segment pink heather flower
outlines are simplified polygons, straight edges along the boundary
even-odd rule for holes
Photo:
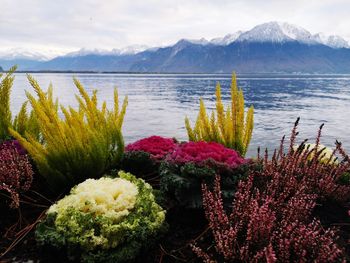
[[[250,175],[246,181],[240,181],[230,215],[224,209],[219,175],[215,180],[214,190],[210,191],[207,185],[203,184],[203,204],[215,244],[216,255],[212,256],[199,247],[194,246],[193,251],[206,262],[216,262],[216,257],[223,257],[226,262],[325,262],[344,262],[344,250],[336,242],[338,238],[336,230],[332,229],[324,229],[319,220],[312,217],[311,213],[315,206],[317,195],[305,193],[306,189],[301,187],[298,192],[287,198],[283,197],[283,190],[288,190],[289,181],[277,174],[267,184],[266,191],[260,191],[254,184],[254,175]],[[275,191],[278,195],[270,194],[269,188],[281,186],[281,191]],[[275,185],[274,180],[280,181]]]
[[[18,140],[6,140],[8,141],[4,141],[0,147],[0,148],[6,146],[15,147],[17,151],[20,155],[24,155],[28,153],[27,152],[25,148],[20,144]]]
[[[199,142],[191,142],[183,143],[177,146],[173,152],[169,155],[167,159],[169,162],[173,162],[177,164],[183,164],[191,162],[199,166],[204,165],[211,161],[220,164],[222,164],[231,168],[234,168],[244,163],[245,161],[237,152],[231,149],[227,148],[220,144],[213,142],[207,142],[201,141]]]
[[[29,190],[33,179],[33,172],[32,167],[26,154],[21,154],[18,149],[18,145],[13,142],[6,142],[0,145],[0,190],[6,191],[10,194],[13,201],[11,205],[13,207],[19,207],[19,194],[20,192]]]
[[[174,139],[161,137],[159,136],[150,136],[152,137],[145,138],[137,141],[128,145],[125,149],[126,152],[138,151],[142,151],[150,154],[152,159],[153,158],[157,160],[162,160],[168,153],[173,151],[176,147],[176,143]]]
[[[215,243],[214,257],[201,248],[194,247],[194,252],[206,262],[215,262],[215,256],[227,262],[339,262],[345,262],[345,250],[338,243],[338,231],[332,228],[325,229],[320,220],[313,217],[313,212],[317,202],[322,201],[323,198],[333,198],[341,202],[348,202],[350,194],[349,186],[339,185],[336,180],[350,169],[349,157],[338,142],[334,153],[338,152],[342,155],[344,160],[338,164],[319,162],[320,151],[309,160],[308,152],[295,150],[293,146],[297,135],[298,120],[292,131],[289,150],[285,154],[283,137],[279,150],[274,152],[273,158],[269,161],[267,150],[263,159],[258,156],[263,165],[262,170],[251,171],[247,180],[241,180],[238,185],[232,205],[231,213],[227,213],[223,205],[223,200],[219,176],[216,177],[213,191],[204,183],[202,187],[203,193],[203,205]],[[316,146],[319,145],[321,134],[321,125],[316,141]]]

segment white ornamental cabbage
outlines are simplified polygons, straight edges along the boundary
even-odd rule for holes
[[[142,248],[159,235],[164,226],[165,212],[155,201],[152,188],[150,185],[128,173],[119,172],[119,178],[113,178],[89,179],[74,187],[68,195],[50,207],[45,220],[38,225],[36,232],[37,242],[42,245],[47,245],[61,249],[66,249],[69,256],[74,259],[86,262],[120,262],[132,260]]]

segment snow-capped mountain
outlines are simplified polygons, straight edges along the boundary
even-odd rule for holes
[[[269,22],[255,27],[245,32],[239,31],[220,38],[214,38],[209,41],[204,38],[198,39],[182,39],[172,45],[151,48],[141,45],[135,45],[122,48],[109,50],[103,49],[83,49],[64,55],[57,56],[49,59],[37,52],[15,49],[5,52],[0,52],[0,66],[4,69],[8,69],[13,65],[17,64],[21,70],[97,71],[140,72],[199,72],[203,73],[224,72],[230,72],[234,70],[238,72],[276,72],[331,73],[350,73],[350,46],[346,40],[336,35],[327,36],[321,33],[314,34],[301,27],[281,22]]]
[[[256,26],[252,29],[248,31],[243,33],[238,37],[237,41],[262,42],[276,42],[278,43],[292,41],[297,41],[301,43],[312,44],[317,43],[311,33],[303,28],[286,23],[278,22],[269,22]]]
[[[228,45],[235,41],[243,32],[244,31],[238,31],[232,34],[228,34],[225,36],[221,38],[215,38],[211,40],[210,41],[211,44],[223,46]]]
[[[346,40],[339,36],[335,35],[330,35],[332,36],[329,36],[326,43],[324,43],[328,46],[335,48],[350,48],[349,44]]]
[[[41,53],[27,50],[22,48],[10,48],[12,49],[1,50],[0,53],[0,58],[6,60],[28,60],[43,61],[48,60],[47,56]]]
[[[310,32],[303,28],[298,26],[283,22],[269,22],[256,26],[252,29],[241,34],[237,39],[237,41],[262,42],[274,42],[281,43],[291,41],[297,41],[301,43],[312,45],[317,44],[322,44],[334,48],[350,48],[350,47],[347,41],[341,37],[335,35],[327,36],[322,33],[318,33],[313,35]]]
[[[250,30],[246,31],[238,31],[234,33],[225,36],[221,38],[215,38],[208,41],[204,38],[197,40],[192,39],[186,41],[196,44],[204,45],[211,44],[215,45],[222,46],[228,45],[236,41],[259,42],[265,42],[282,43],[292,41],[297,41],[297,42],[310,45],[321,44],[334,48],[350,48],[350,46],[347,41],[343,38],[335,35],[327,36],[321,33],[314,34],[314,35],[302,27],[283,22],[277,22],[275,21],[262,24],[256,26]]]
[[[268,42],[277,43],[283,43],[293,41],[309,45],[313,45],[322,44],[336,49],[343,48],[350,48],[349,43],[342,37],[334,35],[327,36],[322,33],[313,34],[302,27],[283,22],[278,22],[274,21],[258,25],[247,31],[238,31],[234,33],[228,34],[223,37],[214,38],[209,41],[205,38],[197,39],[182,39],[173,45],[177,51],[188,45],[188,43],[204,46],[210,45],[219,46],[226,46],[235,42],[255,42],[264,43]],[[144,45],[132,45],[122,48],[109,50],[105,49],[89,49],[83,48],[79,50],[62,55],[62,52],[56,53],[54,51],[50,51],[50,53],[46,54],[30,50],[30,51],[20,48],[14,48],[0,51],[0,59],[7,60],[26,60],[45,61],[57,57],[58,55],[68,57],[81,57],[89,55],[106,56],[133,55],[145,51],[156,51],[162,47],[151,47]]]
[[[203,38],[199,39],[181,39],[184,41],[191,42],[189,43],[200,45],[206,45],[210,42],[207,39]]]
[[[70,57],[76,57],[90,55],[102,55],[100,56],[109,55],[130,55],[138,53],[148,49],[149,47],[145,45],[132,45],[119,49],[114,49],[110,50],[104,49],[89,49],[83,48],[77,51],[71,52],[65,55],[65,56]]]
[[[89,55],[107,55],[111,53],[112,51],[104,49],[91,49],[83,48],[77,51],[71,52],[65,55],[67,57],[77,57]]]
[[[349,43],[343,38],[339,36],[335,35],[326,36],[326,35],[322,33],[318,33],[314,35],[315,40],[319,43],[326,45],[333,48],[350,48]]]
[[[111,50],[115,53],[124,54],[136,54],[143,51],[150,49],[150,47],[146,45],[139,45],[135,44],[137,45],[132,45],[119,49],[115,49]]]

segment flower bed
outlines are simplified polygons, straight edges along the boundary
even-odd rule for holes
[[[0,193],[6,202],[0,202],[0,249],[0,262],[66,262],[70,260],[90,262],[196,262],[196,254],[206,262],[343,262],[350,261],[350,220],[349,213],[350,191],[350,159],[338,141],[333,152],[320,144],[321,127],[314,145],[303,143],[295,148],[298,120],[294,127],[288,149],[284,150],[284,140],[270,159],[267,153],[253,161],[242,158],[248,147],[253,127],[252,108],[244,122],[244,105],[243,94],[233,83],[231,105],[225,112],[221,100],[220,86],[217,90],[216,114],[207,115],[202,99],[198,119],[193,128],[186,122],[190,142],[179,143],[174,139],[151,136],[128,145],[125,149],[121,130],[128,99],[119,107],[118,92],[114,92],[114,110],[109,110],[106,103],[99,104],[95,90],[90,96],[76,79],[75,83],[81,95],[77,97],[79,108],[61,107],[64,118],[59,114],[59,105],[53,100],[52,89],[44,93],[33,78],[28,77],[38,97],[27,94],[33,112],[28,116],[25,102],[16,118],[12,119],[9,94],[13,79],[13,68],[1,82],[1,96],[4,103],[0,105],[0,140],[7,140],[13,136],[19,140],[6,141],[0,145]],[[33,162],[36,174],[32,183],[34,173],[29,160]],[[12,200],[11,206],[17,209],[8,209],[8,200]],[[136,177],[119,169],[135,172]],[[102,178],[105,173],[117,175]],[[145,179],[157,188],[155,192]],[[62,198],[70,190],[70,194]]]

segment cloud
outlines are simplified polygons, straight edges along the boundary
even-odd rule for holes
[[[151,0],[106,0],[102,1],[84,0],[67,1],[63,0],[50,1],[44,0],[24,0],[20,1],[6,0],[1,0],[2,13],[0,17],[0,49],[18,47],[44,52],[59,53],[85,48],[101,48],[106,49],[119,48],[134,44],[145,44],[150,46],[169,45],[182,38],[211,38],[220,36],[240,30],[248,30],[258,24],[270,21],[284,21],[302,26],[313,33],[322,32],[329,34],[338,34],[350,40],[350,34],[348,30],[350,19],[347,10],[350,10],[350,1],[332,0],[311,0],[307,1],[299,0],[292,1],[270,0],[261,1],[257,0],[215,0],[183,0],[173,1],[165,0],[161,1]]]

